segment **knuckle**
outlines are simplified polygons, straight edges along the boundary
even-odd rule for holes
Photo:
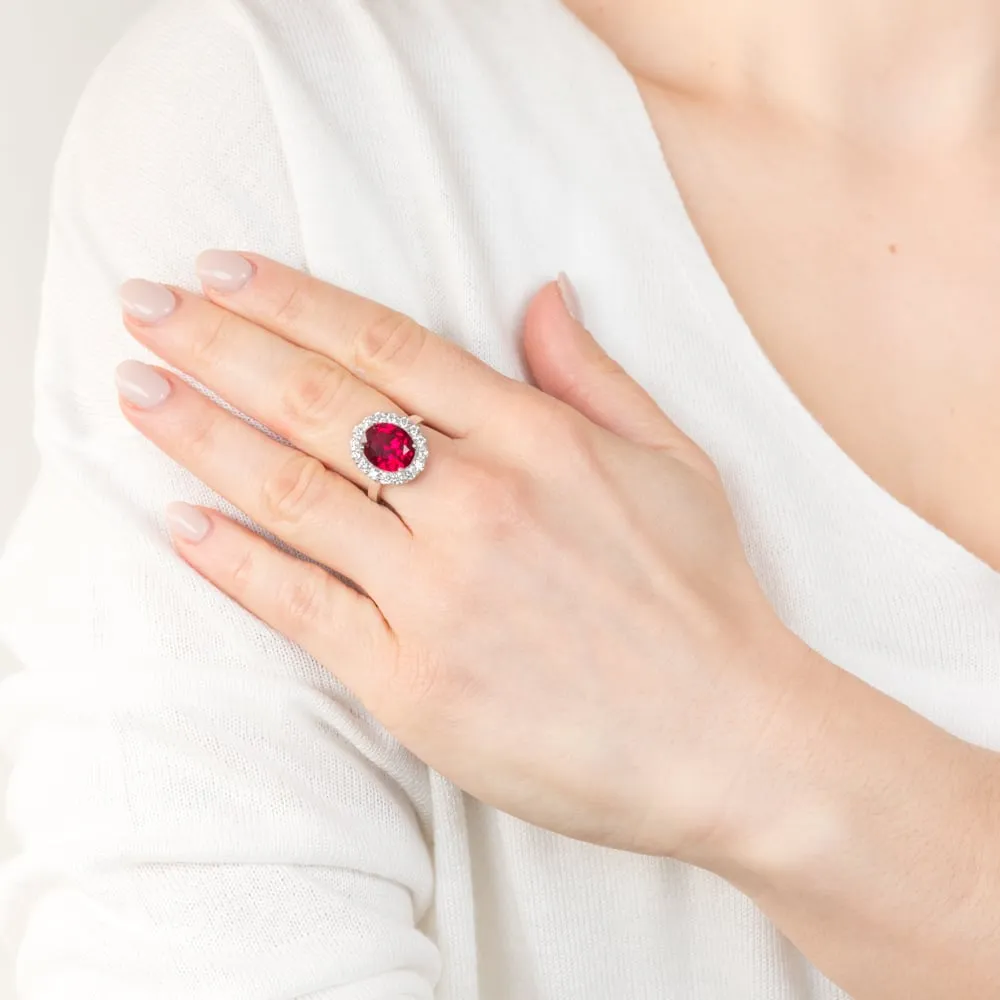
[[[384,373],[404,369],[411,363],[421,349],[428,333],[417,323],[402,314],[387,311],[367,325],[358,335],[355,345],[355,364],[363,370],[376,370]]]
[[[534,407],[523,415],[526,419],[519,420],[517,432],[519,437],[532,454],[546,454],[548,463],[554,468],[563,470],[570,474],[579,474],[594,465],[596,460],[595,451],[597,441],[593,424],[577,412],[555,400]]]
[[[216,439],[215,434],[218,416],[210,407],[203,407],[201,412],[197,412],[188,424],[184,438],[184,453],[200,465],[204,464],[205,460],[212,457],[213,452],[216,448]]]
[[[202,324],[198,328],[195,334],[190,340],[189,348],[194,361],[200,365],[210,364],[218,358],[222,345],[225,341],[236,316],[218,306],[210,310],[211,316]]]
[[[304,522],[309,512],[318,506],[326,490],[328,470],[320,461],[312,456],[297,453],[287,460],[274,475],[265,480],[262,490],[261,506],[267,519],[273,524],[296,526]]]
[[[454,474],[460,507],[474,526],[478,538],[485,540],[503,541],[528,520],[531,508],[530,490],[527,480],[514,470],[471,460],[460,462]]]
[[[343,403],[343,397],[350,384],[347,373],[335,363],[317,355],[309,358],[292,374],[281,396],[280,408],[283,420],[292,428],[320,429],[329,426]]]
[[[279,583],[276,595],[276,600],[282,617],[297,627],[308,626],[318,623],[322,620],[326,604],[325,598],[326,588],[319,575],[323,571],[316,569],[315,571],[307,570]]]
[[[600,468],[598,441],[595,436],[593,426],[583,419],[574,419],[555,421],[550,438],[556,445],[556,452],[564,457],[566,471],[575,476],[590,475]]]
[[[273,318],[278,325],[285,326],[292,328],[300,321],[305,312],[308,299],[304,286],[301,282],[293,280],[278,301],[273,311]]]
[[[564,402],[551,397],[538,399],[528,408],[523,408],[519,413],[518,436],[527,435],[533,443],[540,443],[555,438],[558,446],[568,443],[568,438],[579,432],[586,420],[580,413]]]
[[[255,570],[255,562],[252,548],[247,547],[238,558],[230,572],[230,582],[233,593],[237,598],[249,592]]]

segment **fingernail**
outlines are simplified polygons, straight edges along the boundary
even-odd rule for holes
[[[165,511],[165,515],[168,527],[172,533],[190,542],[200,542],[208,533],[211,527],[211,520],[198,508],[181,501],[174,501],[167,504]]]
[[[235,292],[244,286],[252,276],[255,270],[251,261],[237,253],[230,251],[212,249],[201,252],[196,259],[196,271],[203,284],[213,289],[224,292]]]
[[[169,396],[171,390],[170,383],[159,374],[154,368],[136,360],[126,360],[118,365],[116,371],[116,379],[118,390],[122,396],[138,407],[147,409],[157,406]]]
[[[119,295],[123,309],[132,317],[147,323],[156,323],[171,314],[177,306],[177,299],[173,292],[164,285],[142,279],[135,278],[126,281],[119,287]]]
[[[560,272],[557,279],[557,285],[564,304],[571,317],[578,322],[582,322],[581,310],[575,288],[569,278],[564,272]]]

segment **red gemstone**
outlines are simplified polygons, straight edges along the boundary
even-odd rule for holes
[[[388,472],[397,472],[408,467],[416,456],[412,438],[403,428],[391,423],[384,422],[375,424],[367,430],[364,451],[365,457],[380,470]]]

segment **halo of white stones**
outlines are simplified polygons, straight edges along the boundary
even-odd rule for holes
[[[354,427],[352,434],[350,448],[352,458],[359,470],[367,477],[384,485],[396,485],[410,482],[423,471],[428,455],[428,445],[419,425],[411,421],[405,416],[396,413],[381,411],[369,415]],[[410,464],[405,468],[395,472],[391,472],[380,469],[368,460],[364,453],[367,430],[377,423],[388,423],[401,428],[409,435],[413,443],[415,454]]]

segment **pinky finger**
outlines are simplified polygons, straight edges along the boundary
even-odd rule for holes
[[[195,570],[261,620],[301,646],[366,702],[373,686],[393,668],[397,640],[374,602],[319,566],[287,554],[252,531],[216,511],[176,501],[166,505],[167,522],[175,549]]]

